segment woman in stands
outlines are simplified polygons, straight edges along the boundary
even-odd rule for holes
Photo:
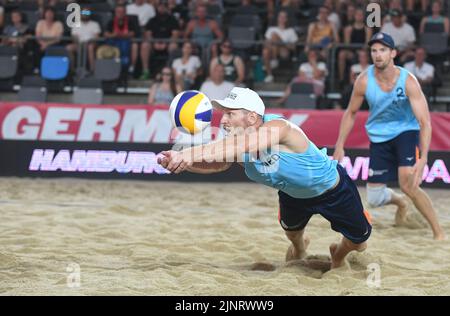
[[[182,91],[181,87],[175,82],[174,73],[170,67],[164,67],[161,72],[157,77],[157,81],[151,87],[149,91],[148,104],[152,105],[159,104],[164,104],[169,105],[173,99],[178,93]]]

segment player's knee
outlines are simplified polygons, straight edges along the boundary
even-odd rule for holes
[[[419,187],[418,186],[414,187],[411,183],[404,183],[400,182],[400,188],[402,192],[410,198],[414,198],[417,192]]]
[[[384,205],[390,202],[392,197],[392,190],[388,189],[386,185],[378,186],[373,186],[367,185],[366,190],[367,188],[367,200],[368,202],[370,207],[376,207]]]

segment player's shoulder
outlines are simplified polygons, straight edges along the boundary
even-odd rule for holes
[[[370,67],[368,67],[357,76],[354,85],[354,90],[360,92],[365,93],[365,92],[367,85],[369,74]]]

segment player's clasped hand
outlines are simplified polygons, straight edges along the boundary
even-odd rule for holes
[[[157,162],[163,167],[169,171],[176,174],[180,173],[187,170],[188,167],[192,165],[191,161],[187,161],[181,152],[171,150],[169,151],[164,151],[159,154],[163,156],[158,158]]]

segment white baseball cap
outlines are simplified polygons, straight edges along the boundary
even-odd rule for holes
[[[213,106],[231,109],[244,109],[258,114],[263,116],[265,111],[265,106],[262,100],[256,92],[248,88],[234,87],[230,92],[225,99],[221,100],[211,100]]]

